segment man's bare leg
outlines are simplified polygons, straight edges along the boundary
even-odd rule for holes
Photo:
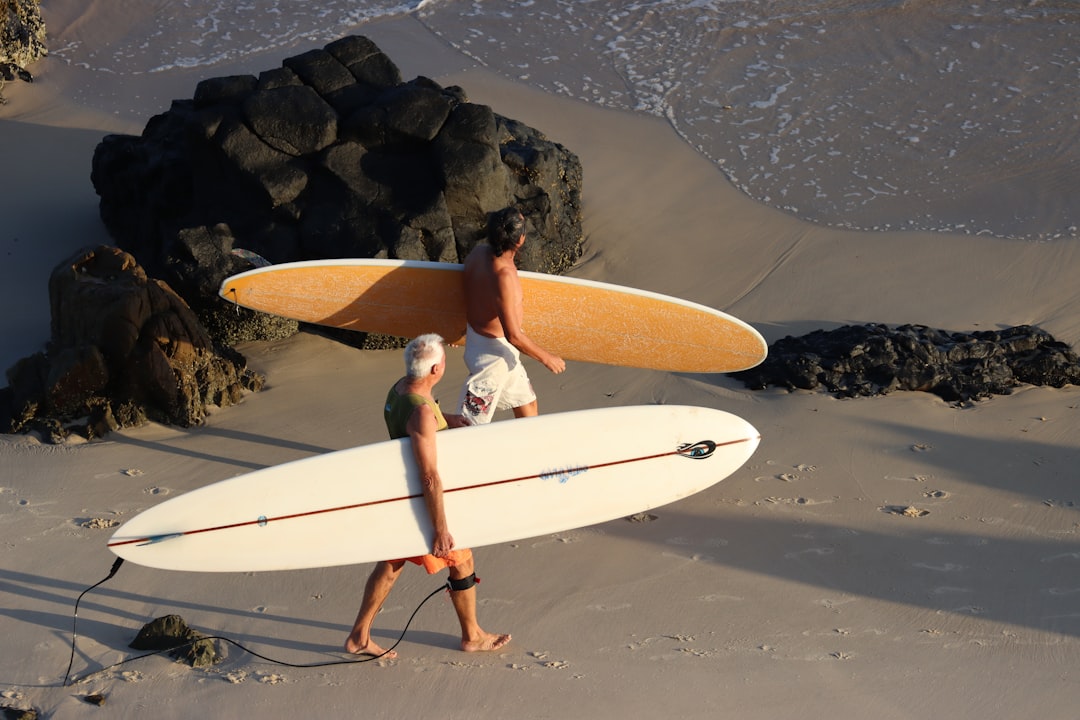
[[[486,632],[479,626],[476,614],[476,590],[474,586],[464,590],[451,590],[450,595],[461,626],[462,633],[461,650],[469,652],[494,651],[506,645],[511,639],[510,634],[497,634]],[[474,570],[472,561],[449,568],[451,579],[460,580],[472,575]]]
[[[345,643],[345,649],[347,653],[377,656],[382,655],[387,658],[392,659],[396,657],[396,651],[391,651],[383,655],[385,650],[371,639],[370,631],[375,617],[378,613],[401,572],[405,561],[396,562],[383,561],[378,563],[366,582],[362,603],[352,629]]]
[[[533,401],[521,406],[513,408],[513,411],[515,418],[529,417],[538,416],[538,401],[534,399]]]

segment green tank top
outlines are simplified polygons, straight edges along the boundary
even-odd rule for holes
[[[431,407],[435,415],[438,430],[446,429],[448,425],[437,403],[432,402],[420,395],[412,393],[400,394],[396,393],[396,385],[389,390],[384,410],[384,417],[389,434],[392,439],[404,438],[408,436],[407,424],[415,408],[425,404]]]

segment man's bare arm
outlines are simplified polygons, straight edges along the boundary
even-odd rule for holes
[[[505,272],[497,274],[496,295],[496,304],[505,339],[523,353],[541,363],[555,374],[565,371],[565,362],[562,358],[551,353],[532,340],[523,330],[521,318],[522,312],[520,301],[520,286],[516,276]]]
[[[438,557],[445,557],[454,547],[454,540],[449,531],[444,510],[442,481],[438,470],[436,434],[438,427],[433,410],[425,404],[416,408],[411,415],[407,426],[414,456],[420,475],[425,503],[434,528],[434,536],[432,542],[432,554]]]

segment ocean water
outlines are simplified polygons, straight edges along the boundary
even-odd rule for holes
[[[130,27],[106,49],[73,42],[51,50],[64,61],[104,72],[161,72],[176,68],[204,68],[210,77],[216,64],[279,48],[316,47],[346,33],[360,33],[372,21],[411,12],[446,42],[493,71],[544,90],[598,105],[659,116],[751,198],[814,222],[836,227],[885,230],[936,230],[1036,240],[1076,239],[1080,222],[1080,3],[1075,0],[614,0],[322,0],[217,0],[213,2],[157,0],[157,18],[148,27]]]

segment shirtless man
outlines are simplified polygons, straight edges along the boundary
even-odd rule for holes
[[[437,463],[436,431],[468,424],[460,416],[448,414],[445,418],[431,393],[445,373],[446,356],[442,338],[434,333],[414,338],[405,349],[406,376],[397,381],[388,393],[384,413],[388,430],[392,438],[408,437],[421,478],[424,498],[434,530],[431,555],[379,562],[367,581],[361,606],[352,629],[345,643],[345,650],[350,653],[395,658],[396,651],[386,651],[371,639],[371,626],[407,560],[424,567],[430,575],[449,567],[450,596],[461,626],[461,649],[468,652],[498,650],[511,640],[510,634],[495,634],[484,631],[477,622],[474,564],[471,549],[456,549],[444,514],[442,485]]]
[[[520,352],[536,360],[556,374],[565,371],[565,361],[541,347],[527,336],[522,327],[523,317],[522,291],[515,262],[516,253],[525,243],[525,225],[523,215],[513,207],[491,214],[488,225],[488,243],[476,246],[464,261],[464,281],[467,323],[467,331],[464,358],[470,374],[463,387],[459,405],[463,417],[473,424],[489,423],[497,409],[512,409],[516,418],[538,415],[537,399],[520,358]]]

